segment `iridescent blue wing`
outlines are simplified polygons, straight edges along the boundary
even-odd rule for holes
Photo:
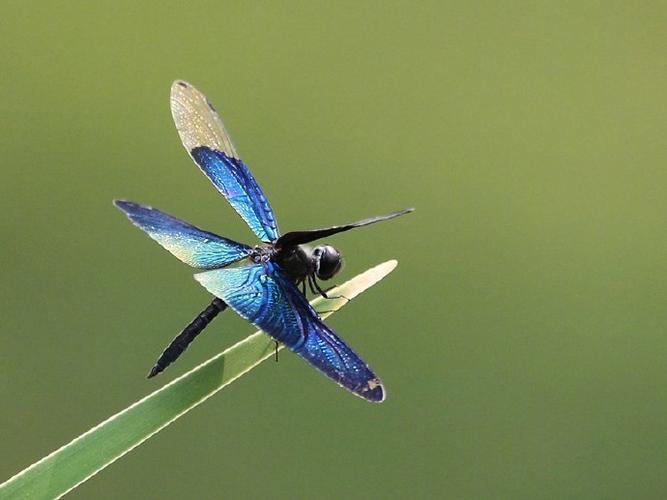
[[[240,315],[285,345],[338,384],[368,401],[382,402],[386,396],[380,380],[356,354],[321,321],[304,296],[275,263],[269,263],[215,270],[195,275],[196,279],[210,292],[223,300]]]
[[[115,206],[125,213],[132,222],[144,231],[153,239],[179,259],[193,267],[203,269],[212,269],[222,267],[248,256],[251,249],[247,246],[200,229],[154,208],[123,200],[114,200]]]
[[[174,121],[183,145],[195,162],[243,219],[253,232],[264,242],[273,242],[279,237],[277,225],[271,207],[251,173],[241,160],[218,114],[203,94],[186,82],[177,81],[172,84],[171,93],[171,108]]]

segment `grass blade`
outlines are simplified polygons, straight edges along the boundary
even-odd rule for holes
[[[139,445],[174,421],[265,360],[273,356],[274,344],[272,339],[261,332],[257,332],[205,362],[101,423],[41,460],[30,466],[0,485],[0,499],[26,498],[58,498],[74,488]],[[312,301],[313,306],[324,318],[339,309],[352,299],[379,281],[396,267],[397,261],[391,260],[370,269],[331,291],[328,295],[345,297],[326,301],[320,297]]]

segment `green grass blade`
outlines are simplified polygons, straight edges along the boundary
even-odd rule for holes
[[[263,361],[273,356],[274,344],[271,338],[261,332],[257,332],[212,358],[113,416],[19,473],[0,485],[0,499],[26,498],[36,499],[60,497],[127,453]],[[396,267],[397,261],[391,260],[372,268],[329,292],[330,296],[342,296],[346,298],[327,300],[318,297],[312,301],[313,306],[324,318],[339,309],[353,298],[379,281]]]

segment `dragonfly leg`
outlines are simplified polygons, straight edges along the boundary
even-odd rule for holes
[[[311,288],[313,284],[319,294],[326,299],[337,299],[341,298],[347,300],[345,301],[350,302],[350,299],[342,295],[328,295],[327,291],[328,292],[335,287],[335,285],[324,290],[320,287],[315,277],[309,275],[309,279],[312,281]]]
[[[278,360],[278,356],[279,342],[276,340],[274,340],[275,344],[275,361],[277,364]]]
[[[312,275],[308,275],[307,278],[308,284],[311,292],[315,295],[321,295],[325,298],[328,298],[324,292],[320,289]]]

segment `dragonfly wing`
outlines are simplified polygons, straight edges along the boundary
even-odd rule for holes
[[[131,222],[144,231],[154,240],[183,262],[193,267],[203,269],[212,269],[225,266],[246,257],[251,251],[250,247],[205,231],[151,207],[123,200],[115,200],[114,205],[127,215]]]
[[[414,211],[413,207],[403,210],[369,218],[352,223],[320,229],[288,232],[279,238],[276,243],[276,248],[298,245],[307,243],[355,228],[366,226],[378,222],[391,219]]]
[[[182,143],[194,161],[239,214],[254,233],[264,242],[273,242],[279,237],[277,225],[271,207],[256,181],[246,166],[241,160],[218,114],[203,94],[186,82],[176,80],[171,87],[171,105],[172,115]]]
[[[384,388],[380,380],[359,357],[328,327],[323,323],[303,295],[275,264],[269,263],[217,270],[197,274],[195,278],[210,292],[223,300],[240,315],[279,341],[335,382],[357,395],[369,401],[380,402],[385,398]]]

